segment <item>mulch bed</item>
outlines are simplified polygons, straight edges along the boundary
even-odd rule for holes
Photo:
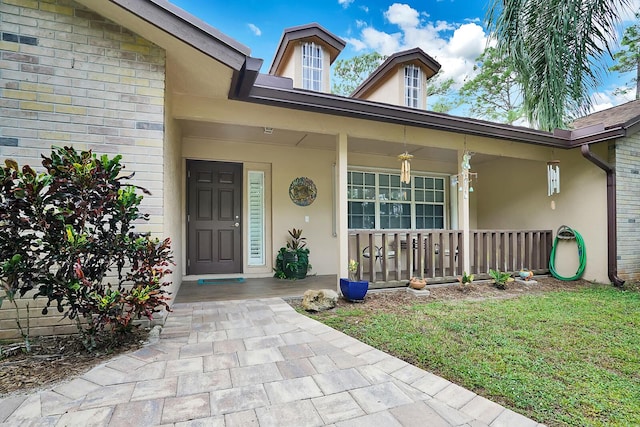
[[[119,354],[140,348],[147,337],[148,331],[140,329],[123,341],[119,342],[116,347],[109,349],[102,348],[92,352],[87,351],[78,336],[66,336],[36,337],[31,340],[31,353],[26,353],[23,342],[3,343],[0,347],[0,398],[12,393],[25,392],[46,386],[85,373],[93,367]]]

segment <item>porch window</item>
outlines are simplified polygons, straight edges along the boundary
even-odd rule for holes
[[[323,58],[323,52],[322,47],[312,42],[302,44],[302,81],[303,89],[318,91],[322,91]]]
[[[410,184],[401,183],[399,174],[380,172],[354,171],[348,171],[348,228],[353,229],[445,229],[445,177],[415,176]]]
[[[248,265],[253,266],[265,265],[265,210],[264,187],[264,171],[248,171]]]
[[[421,93],[422,73],[419,67],[412,65],[407,65],[405,69],[404,77],[405,81],[405,105],[414,108],[421,108]]]

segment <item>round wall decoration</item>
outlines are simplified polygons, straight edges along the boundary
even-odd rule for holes
[[[291,182],[289,189],[289,196],[294,203],[299,206],[307,206],[313,203],[317,195],[317,190],[316,186],[312,180],[306,177],[298,177]]]

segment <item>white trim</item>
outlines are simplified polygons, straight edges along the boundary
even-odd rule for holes
[[[399,200],[388,200],[384,201],[379,199],[380,191],[380,183],[379,178],[381,174],[399,176],[398,169],[389,169],[366,167],[359,168],[353,167],[347,168],[347,174],[352,173],[375,174],[375,180],[374,185],[375,197],[371,199],[358,198],[354,199],[349,198],[347,202],[368,202],[374,204],[374,227],[371,229],[381,229],[381,220],[380,203],[384,202],[389,203],[409,204],[411,226],[406,230],[416,230],[416,205],[421,205],[442,206],[442,218],[443,220],[442,229],[447,229],[451,220],[448,218],[450,208],[449,203],[450,185],[449,175],[440,173],[432,173],[422,172],[412,173],[410,188],[410,195],[409,199],[405,201]],[[435,189],[433,191],[442,192],[443,196],[442,202],[436,202],[416,201],[415,177],[436,179],[442,181],[442,190]],[[346,186],[348,190],[349,185],[347,178]],[[349,213],[347,209],[347,218],[349,218]],[[390,229],[397,229],[396,226]]]
[[[404,105],[413,108],[421,109],[423,106],[422,98],[423,74],[422,70],[417,66],[413,64],[409,64],[404,67],[404,88],[403,92],[404,96]],[[411,90],[411,95],[407,94]],[[416,82],[416,85],[412,84]],[[414,74],[417,73],[417,76]]]
[[[301,47],[301,59],[302,65],[301,69],[302,73],[302,89],[311,90],[321,92],[323,91],[323,71],[324,67],[323,60],[323,49],[321,45],[318,45],[313,42],[304,42]],[[309,77],[305,77],[305,72],[309,73]]]
[[[248,266],[266,266],[266,223],[265,200],[265,175],[264,171],[248,170],[247,175],[247,243],[246,252]]]

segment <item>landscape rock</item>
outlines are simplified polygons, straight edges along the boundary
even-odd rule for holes
[[[301,306],[307,311],[325,311],[333,308],[337,305],[338,296],[337,292],[330,289],[321,289],[319,290],[309,290],[305,291]]]

